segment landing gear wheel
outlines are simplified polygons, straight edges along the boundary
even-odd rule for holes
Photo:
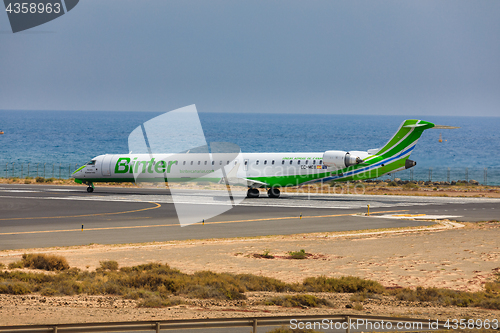
[[[271,198],[279,198],[280,196],[280,189],[276,188],[270,188],[268,191],[268,197]]]
[[[94,188],[90,186],[87,188],[87,192],[92,193],[94,190]]]
[[[248,188],[247,194],[247,198],[255,198],[259,197],[260,192],[259,191],[259,190],[254,188],[250,188],[249,190]]]

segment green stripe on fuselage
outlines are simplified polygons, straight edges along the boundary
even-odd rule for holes
[[[74,174],[83,169],[83,167],[84,169],[86,165],[84,165],[82,166],[73,172],[73,174]]]

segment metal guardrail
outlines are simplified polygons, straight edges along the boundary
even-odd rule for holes
[[[416,323],[422,323],[423,330],[430,330],[428,326],[430,321],[429,319],[390,317],[347,314],[339,314],[341,315],[307,316],[290,316],[235,318],[201,319],[183,320],[148,321],[126,322],[84,323],[47,325],[2,326],[0,326],[0,332],[44,333],[71,333],[104,332],[145,331],[153,331],[158,333],[162,330],[170,330],[175,329],[179,330],[188,329],[244,327],[249,327],[253,329],[253,333],[257,333],[257,327],[286,325],[290,325],[291,320],[296,320],[296,323],[303,322],[315,322],[325,320],[332,323],[348,323],[342,326],[346,333],[350,333],[351,325],[358,320],[363,320],[366,322]],[[432,329],[445,329],[444,323],[438,323],[437,327]],[[407,329],[403,329],[399,331],[410,331]]]

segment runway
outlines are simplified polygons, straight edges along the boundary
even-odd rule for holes
[[[484,221],[500,219],[500,199],[480,198],[425,197],[395,196],[283,194],[280,199],[270,199],[264,196],[256,199],[246,199],[238,206],[202,224],[180,227],[171,194],[166,189],[151,189],[98,187],[94,193],[87,193],[85,186],[27,185],[14,185],[0,184],[0,250],[39,247],[82,245],[94,243],[111,244],[177,240],[258,236],[315,232],[327,232],[428,225],[434,224],[428,221],[367,217],[353,214],[366,213],[368,203],[372,214],[419,214],[449,216],[458,221]],[[200,203],[200,199],[196,191],[185,190],[182,202],[188,206]]]

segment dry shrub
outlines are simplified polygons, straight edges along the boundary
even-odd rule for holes
[[[277,305],[285,307],[310,307],[327,306],[331,306],[331,303],[327,300],[317,297],[313,295],[309,295],[293,295],[279,296],[273,297],[265,301],[265,305]]]
[[[137,307],[152,308],[158,308],[172,306],[177,305],[182,303],[180,299],[174,298],[163,299],[163,298],[156,296],[152,296],[145,299],[137,305],[139,306]]]
[[[363,310],[363,304],[358,302],[356,302],[355,304],[354,302],[353,308],[354,310],[361,311]]]
[[[46,287],[40,291],[40,294],[43,296],[49,296],[47,297],[53,296],[58,294],[58,291],[49,287]]]
[[[111,261],[100,261],[100,265],[103,270],[107,270],[114,271],[118,270],[119,266],[118,262],[110,260]]]
[[[21,262],[22,267],[29,268],[45,270],[50,271],[59,271],[66,270],[70,268],[65,258],[61,256],[41,254],[23,254]]]
[[[486,292],[491,294],[500,295],[500,282],[487,282],[485,285],[485,290]]]
[[[155,295],[153,293],[147,290],[141,289],[135,289],[137,290],[133,290],[123,295],[125,298],[130,299],[136,300],[149,298],[153,295]]]
[[[301,251],[290,251],[289,254],[291,259],[306,259],[309,255],[310,254],[306,253],[304,249],[299,250]]]
[[[366,300],[367,296],[367,293],[359,293],[359,292],[354,294],[350,297],[350,301],[352,302],[356,302],[360,303]]]
[[[22,295],[28,294],[32,292],[32,291],[26,283],[20,282],[0,282],[0,294]]]
[[[23,268],[24,266],[23,262],[22,261],[19,261],[11,263],[8,265],[9,270],[10,269]]]
[[[266,291],[277,292],[294,291],[298,289],[296,285],[291,285],[279,280],[272,278],[260,276],[249,274],[239,274],[235,276],[235,277],[244,288],[248,291]]]
[[[496,297],[498,298],[491,299],[487,299],[483,300],[476,305],[477,306],[488,309],[493,309],[500,310],[500,298]]]
[[[408,190],[416,190],[420,187],[415,183],[409,182],[411,183],[407,183],[403,185],[403,189]]]
[[[390,292],[398,299],[408,301],[433,302],[447,306],[451,305],[461,307],[480,307],[490,309],[500,309],[500,297],[499,297],[493,293],[485,292],[468,292],[458,291],[440,288],[429,288],[417,287],[416,290],[406,288]],[[488,291],[492,289],[485,289]]]
[[[359,277],[348,276],[337,278],[327,278],[323,276],[320,277],[306,278],[303,283],[305,290],[312,292],[326,292],[349,293],[362,292],[377,293],[382,293],[386,290],[380,283],[372,280],[357,278]]]

